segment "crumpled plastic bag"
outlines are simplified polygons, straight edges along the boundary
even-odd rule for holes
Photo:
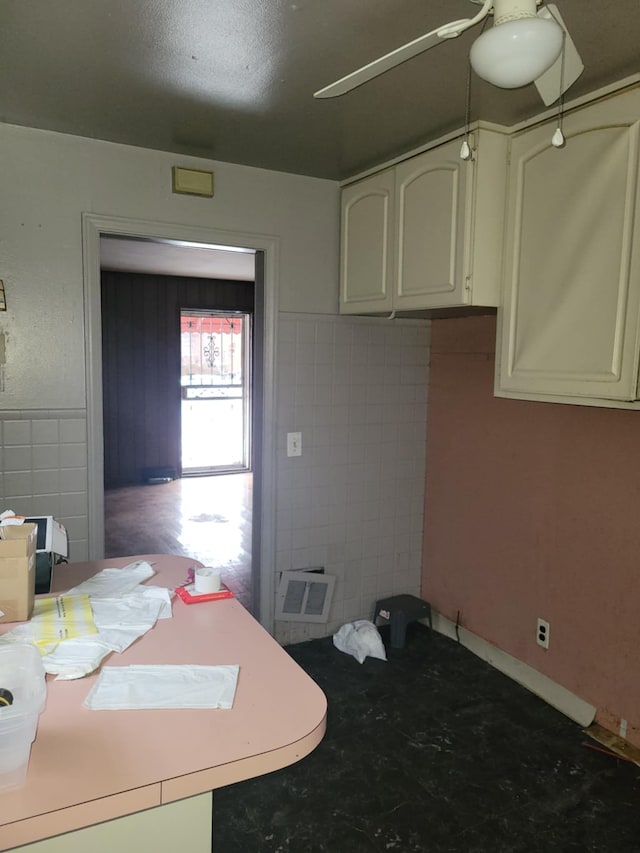
[[[358,620],[351,623],[344,624],[333,637],[334,646],[339,650],[355,657],[361,665],[367,657],[372,657],[383,661],[387,660],[385,649],[379,631],[372,621],[364,620]]]

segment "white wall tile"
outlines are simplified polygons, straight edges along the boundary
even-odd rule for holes
[[[296,351],[295,346],[295,341],[279,341],[278,346],[278,363],[280,367],[295,364]]]
[[[295,570],[302,570],[310,566],[312,563],[311,547],[306,547],[302,548],[292,549],[292,568]]]
[[[57,444],[59,441],[59,421],[56,419],[43,419],[32,421],[32,442],[34,445],[43,444],[47,445],[52,444]]]
[[[292,527],[291,534],[291,546],[294,551],[307,548],[316,544],[324,544],[320,541],[315,541],[312,534],[317,533],[324,528]],[[304,559],[311,559],[309,557]]]
[[[84,516],[79,516],[69,517],[65,519],[65,526],[70,540],[77,540],[82,541],[88,539],[88,517]],[[86,556],[78,556],[74,549],[74,552],[72,556],[74,560],[80,560],[87,559]]]
[[[75,443],[77,444],[60,444],[60,464],[61,468],[70,468],[79,467],[86,468],[87,464],[87,449],[86,444]]]
[[[13,501],[17,497],[30,497],[33,493],[33,476],[31,471],[25,471],[13,472],[9,471],[4,474],[5,503]],[[2,509],[13,509],[17,512],[14,507],[3,506]]]
[[[327,562],[331,564],[340,562],[340,563],[344,564],[346,549],[346,545],[344,541],[341,542],[330,544],[327,549]]]
[[[309,568],[320,567],[327,567],[329,562],[328,549],[323,546],[316,546],[309,549]],[[336,572],[336,567],[329,567],[332,574]]]
[[[313,406],[313,399],[308,400],[307,404],[301,405],[300,400],[296,399],[296,404],[294,407],[294,429],[297,431],[307,428],[312,427],[316,424],[316,413]],[[304,444],[303,446],[303,454],[304,452]],[[311,389],[311,396],[313,392]]]
[[[328,407],[332,404],[333,400],[332,388],[331,385],[325,384],[316,384],[315,388],[314,399],[315,405]]]
[[[86,493],[80,492],[76,493],[61,494],[58,498],[58,512],[62,520],[65,516],[80,516],[86,506]]]
[[[3,424],[3,443],[5,447],[11,447],[17,445],[31,445],[31,420],[5,420]]]
[[[53,515],[66,526],[69,539],[70,558],[77,560],[87,559],[88,552],[86,421],[83,412],[73,411],[0,412],[0,424],[2,471],[0,479],[0,505],[26,515]]]
[[[332,386],[332,402],[334,407],[340,407],[345,408],[349,401],[350,397],[350,389],[348,384],[338,384],[334,383]]]
[[[58,468],[48,470],[34,470],[32,476],[32,484],[33,494],[42,495],[47,495],[59,493],[60,488],[60,472]]]
[[[64,444],[85,444],[87,439],[86,432],[86,420],[77,418],[61,419],[59,423],[60,435],[60,441]]]
[[[47,512],[43,512],[34,502],[32,497],[13,497],[6,500],[3,504],[3,509],[11,509],[15,514],[20,515],[29,516],[34,515],[51,514]]]
[[[31,471],[32,451],[30,444],[29,446],[7,446],[3,455],[3,466],[5,472],[24,471]]]
[[[291,341],[295,342],[296,336],[296,325],[295,320],[289,320],[284,317],[280,320],[278,332],[278,346],[285,341]]]
[[[300,318],[296,323],[296,343],[299,345],[310,343],[315,345],[316,325],[316,320],[315,316],[311,317]]]
[[[298,504],[291,509],[291,529],[295,530],[301,527],[311,527],[312,509],[310,502],[304,504]]]
[[[315,337],[317,345],[321,345],[326,348],[330,355],[332,354],[332,349],[336,332],[336,325],[333,319],[324,320],[317,319],[315,326]]]
[[[68,562],[88,561],[89,557],[88,538],[84,539],[78,539],[75,535],[72,541],[70,532],[68,527],[66,527],[69,539],[69,553]],[[55,567],[53,572],[64,572],[64,564]]]
[[[316,505],[311,507],[311,524],[314,528],[318,528],[330,524],[330,509],[328,505]]]
[[[292,552],[290,548],[282,550],[278,549],[276,552],[276,562],[275,569],[277,573],[289,570],[292,568]]]
[[[276,545],[278,550],[292,549],[292,532],[293,528],[291,522],[287,526],[277,527],[276,532]],[[282,511],[288,513],[290,517],[291,509]],[[277,515],[281,515],[279,511]]]
[[[43,515],[51,515],[55,517],[64,524],[66,523],[61,517],[59,502],[61,496],[57,495],[37,495],[27,499],[29,507],[26,513],[22,513],[36,516]]]
[[[44,444],[34,445],[32,449],[32,466],[34,470],[50,470],[52,469],[59,470],[60,466],[60,446],[57,442],[56,444]]]
[[[303,341],[297,340],[295,347],[295,356],[297,364],[304,366],[315,365],[315,357],[316,353],[315,342],[311,341]]]
[[[78,468],[68,469],[60,468],[60,493],[87,491],[88,486],[87,479],[87,472],[86,468]]]
[[[376,598],[401,592],[418,594],[420,586],[426,428],[429,323],[424,321],[385,321],[376,319],[288,314],[280,321],[280,341],[288,345],[280,350],[278,385],[278,518],[276,571],[320,565],[338,577],[329,623],[318,625],[281,622],[276,627],[276,637],[284,643],[332,633],[343,621],[370,617]],[[291,460],[285,456],[286,432],[302,430],[303,458]]]

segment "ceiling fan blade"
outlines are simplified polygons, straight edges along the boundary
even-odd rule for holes
[[[459,32],[454,32],[449,35],[440,35],[444,28],[440,28],[423,35],[379,58],[314,93],[315,98],[329,98],[341,95],[355,88],[426,50],[439,44],[445,39],[457,36]],[[452,22],[456,24],[466,22],[471,19],[463,19],[463,21]]]
[[[555,63],[534,82],[545,105],[549,106],[555,102],[569,89],[582,73],[584,66],[573,41],[561,16],[555,4],[548,4],[540,9],[538,16],[547,19],[556,21],[562,28],[565,34],[562,53]]]
[[[467,18],[454,21],[440,27],[420,37],[369,63],[363,67],[330,84],[314,93],[314,98],[330,98],[342,95],[415,56],[441,43],[442,41],[456,37],[474,25],[487,16],[493,4],[493,0],[484,0],[481,10],[472,18]]]

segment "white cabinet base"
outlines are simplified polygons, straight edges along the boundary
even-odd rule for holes
[[[99,853],[113,853],[117,851],[152,851],[156,853],[175,853],[182,850],[192,853],[212,853],[212,793],[206,793],[127,816],[13,849],[12,853]]]

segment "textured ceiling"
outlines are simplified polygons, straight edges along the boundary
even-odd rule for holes
[[[480,31],[478,27],[431,50],[338,99],[317,101],[312,92],[388,51],[450,20],[471,16],[478,11],[468,0],[117,0],[1,0],[0,5],[0,121],[296,173],[342,179],[457,128],[464,123],[469,46]],[[555,0],[587,68],[567,97],[578,96],[640,71],[640,0]],[[514,91],[498,90],[474,77],[471,89],[471,117],[512,125],[538,112],[543,108],[533,85]]]
[[[100,264],[102,269],[113,271],[249,281],[255,281],[255,253],[251,251],[240,251],[227,248],[179,243],[175,241],[142,239],[108,236],[102,235],[100,242]]]

